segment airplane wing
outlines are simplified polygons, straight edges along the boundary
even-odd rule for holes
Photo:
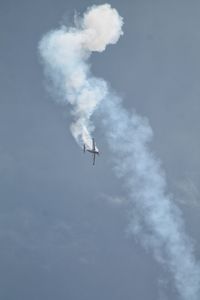
[[[95,154],[94,152],[93,159],[93,165],[95,165]]]
[[[93,149],[91,149],[95,151],[95,142],[94,138],[92,139],[93,145],[92,144]]]

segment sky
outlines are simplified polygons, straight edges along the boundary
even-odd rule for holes
[[[46,299],[50,300],[131,299],[143,300],[164,299],[179,300],[168,270],[154,260],[151,251],[146,251],[134,237],[127,236],[127,229],[129,222],[129,206],[123,186],[114,174],[111,154],[104,138],[104,134],[97,125],[95,135],[101,154],[93,168],[90,155],[84,155],[72,137],[69,128],[71,118],[68,108],[57,104],[46,88],[46,82],[38,51],[38,44],[44,34],[62,24],[71,25],[75,11],[82,14],[88,6],[105,3],[102,1],[74,1],[48,0],[25,1],[1,0],[0,5],[0,79],[0,224],[0,298],[7,300],[41,300]],[[187,234],[194,242],[196,259],[200,258],[199,217],[200,213],[199,184],[200,180],[199,139],[200,123],[199,119],[200,39],[199,29],[200,25],[199,14],[200,5],[198,1],[158,1],[154,0],[122,1],[109,1],[124,19],[124,34],[116,45],[108,46],[104,53],[93,53],[90,60],[92,72],[98,77],[104,78],[116,93],[122,97],[124,106],[129,112],[136,110],[139,115],[147,117],[154,133],[154,137],[150,148],[162,162],[162,167],[165,171],[168,188],[168,192],[174,195],[173,199],[182,212]]]

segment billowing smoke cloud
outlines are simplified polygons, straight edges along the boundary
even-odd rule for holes
[[[89,147],[91,143],[91,134],[94,129],[91,119],[93,112],[98,108],[108,143],[113,154],[116,174],[123,179],[133,208],[130,222],[129,231],[140,239],[145,248],[150,248],[153,252],[156,260],[166,266],[173,276],[174,282],[181,299],[186,300],[200,300],[199,286],[200,282],[200,269],[195,260],[193,245],[185,233],[181,213],[175,205],[171,196],[166,193],[165,177],[161,169],[159,162],[149,150],[148,145],[152,138],[152,131],[146,119],[142,118],[135,113],[129,114],[122,106],[121,99],[112,94],[104,80],[93,77],[88,64],[88,59],[92,51],[104,51],[107,45],[116,43],[122,33],[123,22],[117,11],[108,4],[90,7],[80,20],[76,21],[76,26],[71,28],[63,27],[57,30],[52,31],[44,36],[39,45],[40,54],[44,62],[46,73],[51,79],[62,103],[71,105],[71,112],[74,118],[71,130],[76,141],[81,145],[85,142]]]
[[[69,28],[63,27],[58,30],[50,31],[41,41],[39,47],[40,53],[45,63],[47,74],[53,79],[53,83],[58,92],[63,103],[70,103],[72,106],[72,114],[74,117],[74,122],[71,126],[71,131],[75,139],[80,145],[85,144],[91,147],[91,133],[94,129],[94,126],[91,122],[90,118],[94,111],[105,97],[107,90],[105,81],[93,77],[90,72],[87,60],[92,51],[96,51],[100,52],[104,50],[108,44],[113,44],[117,42],[122,32],[121,28],[123,23],[121,18],[116,10],[111,8],[108,4],[99,6],[94,6],[87,10],[82,19],[78,20],[76,28]]]

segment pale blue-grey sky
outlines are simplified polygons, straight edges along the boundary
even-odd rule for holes
[[[91,165],[91,157],[83,155],[71,136],[69,129],[71,118],[67,110],[55,103],[45,88],[45,80],[37,49],[39,40],[48,31],[57,27],[62,23],[72,24],[75,11],[82,13],[89,5],[105,3],[102,1],[58,0],[26,1],[0,0],[0,7],[0,87],[0,265],[0,298],[7,300],[56,300],[99,300],[131,300],[178,299],[168,272],[155,262],[150,252],[146,252],[133,238],[127,237],[126,231],[128,224],[128,207],[120,181],[115,178],[111,162],[111,157],[102,132],[97,128],[96,135],[102,154],[98,159],[95,168]],[[105,52],[92,55],[91,60],[93,73],[109,82],[114,90],[123,98],[124,106],[130,111],[134,109],[141,115],[147,117],[154,132],[154,138],[150,148],[161,159],[166,175],[169,191],[175,195],[175,200],[182,211],[188,235],[194,240],[197,260],[200,255],[199,219],[200,211],[199,191],[200,187],[199,133],[200,125],[199,117],[200,75],[200,21],[199,17],[200,5],[198,1],[176,0],[162,1],[150,0],[124,1],[114,0],[108,2],[116,8],[124,19],[124,34],[117,45],[109,46]]]

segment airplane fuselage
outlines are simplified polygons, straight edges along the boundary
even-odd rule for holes
[[[83,148],[83,152],[87,152],[86,151],[93,154],[93,166],[95,163],[95,156],[98,155],[99,155],[99,151],[97,147],[95,145],[95,141],[93,137],[92,142],[92,148],[90,148],[88,149],[84,143]]]

